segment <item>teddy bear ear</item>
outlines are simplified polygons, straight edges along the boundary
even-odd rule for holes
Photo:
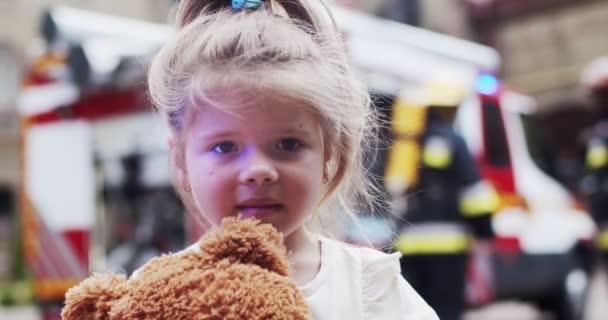
[[[266,269],[285,276],[289,275],[289,264],[286,254],[286,249],[283,243],[283,236],[271,224],[260,224],[258,220],[249,219],[243,220],[236,217],[227,217],[222,222],[220,228],[214,228],[203,237],[199,243],[200,247],[203,252],[212,256],[215,261],[219,261],[226,258],[235,260],[245,264],[254,264]]]
[[[63,320],[79,320],[108,319],[112,306],[126,291],[126,280],[125,276],[111,273],[105,273],[103,274],[95,274],[81,282],[80,284],[70,289],[66,294],[66,304],[62,311],[61,316]]]

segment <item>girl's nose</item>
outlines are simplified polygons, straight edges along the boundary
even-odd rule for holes
[[[248,160],[242,169],[240,173],[239,179],[241,183],[261,185],[270,184],[276,182],[278,178],[278,173],[271,160],[266,158],[264,155],[257,152],[251,152]]]

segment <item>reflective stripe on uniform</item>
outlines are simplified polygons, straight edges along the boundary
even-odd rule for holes
[[[428,167],[438,169],[445,169],[451,164],[452,160],[452,151],[449,143],[445,139],[438,137],[430,137],[424,146],[423,155],[423,163]]]
[[[418,182],[418,171],[420,155],[420,151],[417,143],[415,140],[405,139],[401,139],[394,142],[390,151],[385,174],[385,185],[390,194],[401,194]]]
[[[589,143],[588,149],[586,157],[586,164],[589,169],[597,169],[606,166],[608,163],[608,149],[604,143],[600,139],[595,139]]]
[[[470,243],[470,238],[464,235],[456,236],[457,235],[442,236],[438,235],[425,237],[418,235],[403,235],[398,238],[395,244],[396,249],[404,255],[429,254],[452,254],[463,253],[469,250]]]
[[[467,188],[461,193],[460,200],[460,209],[462,214],[466,217],[475,217],[493,213],[498,210],[500,203],[500,199],[492,186],[485,182],[481,181]]]
[[[395,242],[395,248],[404,255],[431,254],[455,254],[467,252],[470,246],[471,239],[466,229],[462,225],[445,223],[428,223],[406,228],[400,235]]]
[[[601,232],[596,240],[597,248],[603,251],[608,251],[608,230],[605,230]]]

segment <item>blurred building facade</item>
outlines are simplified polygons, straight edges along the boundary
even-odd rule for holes
[[[511,0],[468,0],[473,24],[481,41],[494,46],[501,52],[503,59],[503,76],[507,82],[518,90],[537,98],[542,109],[554,109],[584,102],[583,92],[579,88],[579,80],[582,69],[593,59],[608,52],[608,43],[605,39],[605,31],[608,27],[608,1],[540,0],[515,1]]]
[[[403,23],[424,28],[456,37],[469,39],[472,37],[466,3],[460,0],[357,0],[344,0],[338,1],[367,12]]]

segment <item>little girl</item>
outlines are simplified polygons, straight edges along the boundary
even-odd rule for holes
[[[306,228],[307,221],[326,212],[353,212],[351,204],[368,198],[362,165],[362,145],[374,123],[369,96],[364,85],[356,80],[348,64],[341,38],[326,4],[321,0],[182,0],[177,10],[176,23],[180,30],[162,49],[154,59],[149,74],[149,88],[154,104],[166,116],[172,132],[169,143],[174,171],[174,183],[188,210],[209,224],[217,224],[226,216],[254,217],[275,227],[283,233],[293,266],[292,276],[308,302],[314,319],[438,319],[434,312],[400,275],[398,254],[388,255],[369,249],[358,248],[314,234]]]

